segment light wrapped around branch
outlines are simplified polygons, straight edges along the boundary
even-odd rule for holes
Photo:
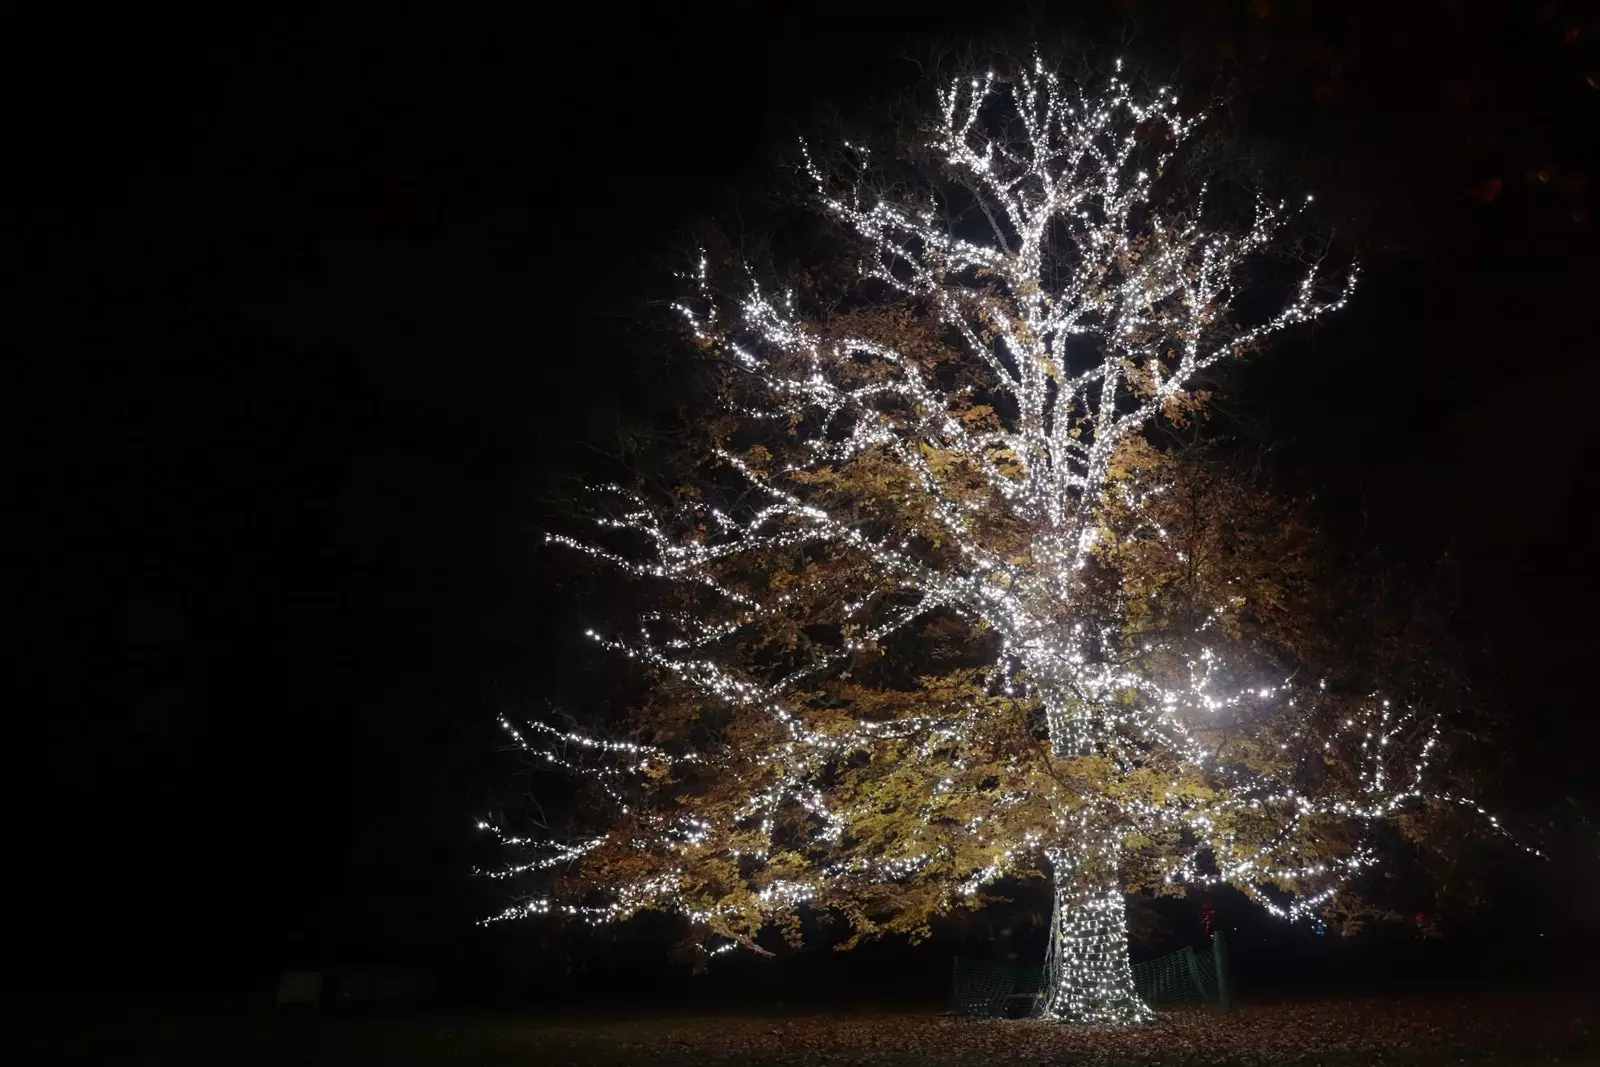
[[[658,711],[639,711],[628,726],[651,744],[504,724],[517,745],[586,779],[611,807],[612,822],[564,844],[501,838],[529,855],[506,872],[556,878],[556,891],[530,895],[499,918],[550,912],[609,922],[652,908],[685,915],[707,953],[747,945],[803,907],[834,908],[861,934],[925,931],[929,915],[981,901],[984,885],[1050,868],[1056,889],[1049,1015],[1103,1026],[1148,1018],[1131,985],[1122,897],[1138,849],[1159,851],[1158,883],[1231,881],[1286,918],[1309,914],[1374,857],[1365,829],[1434,797],[1423,783],[1436,727],[1392,713],[1381,698],[1352,703],[1263,673],[1271,663],[1230,640],[1222,623],[1240,613],[1232,593],[1185,631],[1152,634],[1137,624],[1154,598],[1103,561],[1109,540],[1197,567],[1172,523],[1170,469],[1127,462],[1144,429],[1189,396],[1209,367],[1344,305],[1357,279],[1352,265],[1327,284],[1319,263],[1306,266],[1279,307],[1247,324],[1237,311],[1249,268],[1267,251],[1292,209],[1261,197],[1242,229],[1208,219],[1203,198],[1155,194],[1199,124],[1166,88],[1142,92],[1118,74],[1093,87],[1065,82],[1039,62],[1002,79],[993,74],[948,85],[926,145],[941,165],[937,182],[906,197],[877,196],[804,154],[822,209],[859,243],[862,311],[830,316],[806,312],[799,295],[750,284],[731,305],[718,299],[704,258],[678,311],[694,339],[738,372],[728,403],[739,427],[719,441],[717,457],[739,492],[700,488],[657,503],[616,486],[596,490],[617,503],[596,541],[559,534],[550,539],[671,591],[630,637],[593,637],[653,672]],[[924,670],[913,683],[871,683],[891,644],[934,630],[988,663]],[[1245,713],[1270,727],[1244,745],[1219,740],[1218,721]],[[1345,776],[1311,773],[1335,754],[1357,770]]]

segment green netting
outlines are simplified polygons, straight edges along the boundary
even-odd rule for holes
[[[1135,986],[1141,998],[1151,1007],[1162,1008],[1214,1004],[1218,1003],[1218,984],[1215,963],[1210,952],[1197,953],[1189,946],[1179,951],[1144,963],[1135,963],[1132,968]]]
[[[1037,1014],[1042,1006],[1045,983],[1044,965],[1020,966],[961,958],[956,958],[953,971],[954,1013],[980,1018],[1022,1018]],[[1218,1003],[1218,986],[1215,965],[1210,953],[1201,954],[1187,947],[1177,952],[1132,966],[1134,984],[1142,1000],[1153,1008],[1175,1008],[1211,1005]]]
[[[1021,1018],[1034,1014],[1041,1002],[1045,983],[1045,969],[1042,964],[1029,967],[958,958],[954,965],[954,1013],[961,1015],[985,1018]]]

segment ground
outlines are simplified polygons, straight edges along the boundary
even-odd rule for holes
[[[1128,1031],[1087,1031],[1043,1022],[966,1020],[926,1013],[654,1016],[518,1014],[259,1020],[252,1022],[177,1022],[77,1027],[36,1044],[30,1060],[141,1064],[344,1064],[769,1065],[1069,1065],[1317,1065],[1428,1064],[1600,1064],[1600,1030],[1594,1003],[1579,995],[1568,996],[1397,1001],[1375,1000],[1244,1006],[1233,1016],[1197,1013],[1164,1015],[1156,1025]]]

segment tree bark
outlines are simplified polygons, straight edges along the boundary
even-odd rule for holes
[[[1116,880],[1114,861],[1109,873],[1095,871],[1099,864],[1087,863],[1064,850],[1051,854],[1054,893],[1044,1006],[1041,1013],[1044,1017],[1073,1023],[1104,1026],[1122,1026],[1146,1022],[1154,1016],[1135,991],[1128,948],[1125,897]]]

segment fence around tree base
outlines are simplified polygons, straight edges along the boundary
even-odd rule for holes
[[[957,957],[953,970],[954,1014],[980,1018],[1028,1018],[1042,1013],[1046,982],[1044,965],[1019,966]],[[1213,953],[1198,953],[1187,947],[1163,957],[1131,965],[1137,994],[1152,1008],[1163,1009],[1215,1007],[1228,1011],[1231,1005]]]

